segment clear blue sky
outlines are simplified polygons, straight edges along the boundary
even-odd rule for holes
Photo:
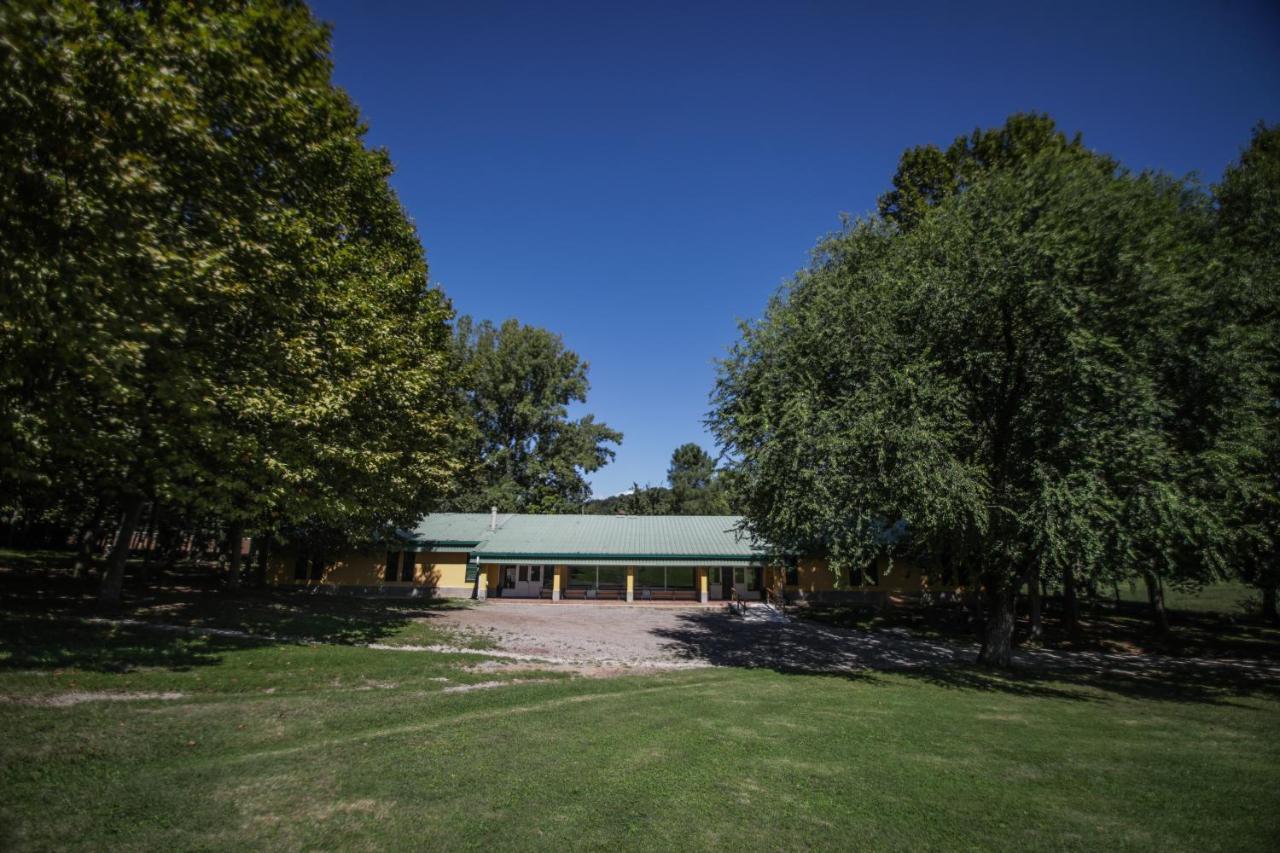
[[[726,3],[386,2],[325,0],[311,4],[318,16],[334,25],[335,80],[352,94],[370,124],[369,141],[389,149],[398,170],[393,182],[421,232],[434,278],[461,312],[496,320],[512,317],[554,330],[592,365],[588,410],[626,435],[615,462],[591,477],[597,496],[663,480],[672,448],[689,440],[713,447],[702,426],[716,359],[735,338],[738,319],[758,317],[771,293],[800,266],[819,236],[839,227],[839,213],[866,214],[889,183],[900,151],[917,143],[945,143],[977,126],[994,126],[1012,111],[1041,110],[1132,168],[1156,168],[1215,181],[1259,120],[1280,121],[1280,2],[1182,3]]]

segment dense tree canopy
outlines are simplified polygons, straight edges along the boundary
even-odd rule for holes
[[[569,405],[586,401],[588,364],[565,346],[559,335],[509,319],[500,326],[459,317],[453,340],[454,359],[460,376],[461,408],[471,428],[462,433],[461,453],[468,466],[459,479],[459,488],[449,505],[457,511],[487,511],[492,505],[508,512],[575,512],[590,496],[590,487],[584,476],[606,464],[615,454],[609,445],[620,443],[623,435],[587,415],[576,419],[569,417]]]
[[[330,80],[328,33],[299,2],[144,4],[29,1],[0,10],[0,124],[0,323],[0,473],[8,500],[31,507],[69,493],[98,497],[121,510],[121,541],[126,543],[144,499],[218,517],[232,530],[269,531],[303,521],[363,538],[410,520],[434,504],[453,471],[447,300],[427,283],[423,249],[386,180],[392,169],[386,153],[365,148],[358,110]],[[103,591],[108,600],[119,595],[118,559]]]
[[[859,222],[821,244],[811,267],[773,300],[762,321],[743,327],[742,339],[721,367],[711,420],[719,440],[738,460],[750,530],[781,550],[828,552],[836,569],[867,560],[887,547],[886,527],[905,519],[909,546],[932,559],[959,566],[986,592],[985,661],[1008,662],[1014,593],[1043,564],[1121,562],[1155,578],[1200,579],[1224,570],[1229,504],[1220,500],[1226,484],[1241,473],[1253,451],[1224,430],[1241,395],[1229,378],[1241,351],[1202,320],[1222,287],[1206,270],[1211,213],[1205,197],[1158,175],[1130,175],[1037,122],[1036,144],[995,146],[1010,157],[988,155],[984,139],[1017,139],[1024,122],[1017,117],[1004,131],[976,135],[968,146],[983,166],[953,170],[962,189],[934,193],[903,228],[892,217]]]
[[[1233,302],[1227,309],[1231,333],[1244,340],[1250,354],[1239,367],[1240,373],[1257,380],[1257,439],[1261,449],[1243,481],[1242,522],[1237,531],[1240,548],[1236,555],[1243,577],[1262,591],[1264,615],[1277,620],[1277,587],[1280,583],[1280,126],[1258,126],[1240,161],[1229,168],[1217,190],[1221,274],[1233,284]]]

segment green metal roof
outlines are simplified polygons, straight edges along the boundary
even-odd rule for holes
[[[738,530],[741,516],[651,516],[499,514],[496,529],[491,529],[491,515],[440,513],[427,516],[413,532],[413,538],[423,545],[439,548],[468,544],[481,561],[522,559],[549,561],[558,558],[582,560],[615,560],[629,558],[647,561],[717,559],[732,561],[750,560],[763,552]]]
[[[462,547],[467,550],[479,543],[490,534],[491,513],[435,513],[425,517],[410,534],[411,538],[420,544],[425,545]],[[499,522],[503,520],[505,516],[499,515]]]

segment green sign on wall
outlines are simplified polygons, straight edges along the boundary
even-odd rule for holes
[[[466,568],[465,579],[467,583],[474,583],[478,578],[480,567],[478,562],[468,562]]]

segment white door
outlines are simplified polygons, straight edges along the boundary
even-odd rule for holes
[[[518,565],[520,566],[504,566],[503,597],[534,598],[539,597],[542,586],[542,566]]]
[[[738,598],[745,600],[760,600],[760,579],[761,567],[757,566],[736,567],[731,571],[734,571],[734,588]]]

